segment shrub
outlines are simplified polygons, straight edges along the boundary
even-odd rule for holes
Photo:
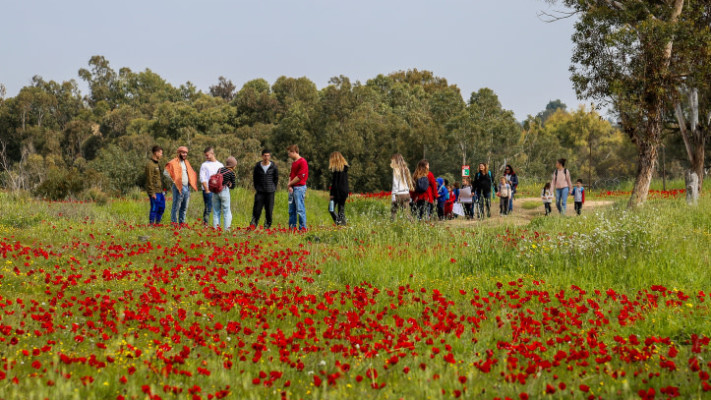
[[[78,196],[80,200],[89,202],[93,202],[97,204],[102,206],[106,204],[109,200],[109,196],[100,189],[95,187],[92,187],[81,192],[79,196]]]
[[[84,180],[82,176],[76,168],[68,169],[54,167],[49,170],[45,178],[37,187],[34,191],[34,194],[45,199],[54,200],[63,200],[76,195],[82,191],[84,187]]]
[[[104,189],[122,194],[125,194],[135,186],[139,185],[145,172],[143,167],[146,160],[145,156],[136,151],[125,151],[113,144],[100,150],[98,157],[89,164],[108,178],[108,187]]]

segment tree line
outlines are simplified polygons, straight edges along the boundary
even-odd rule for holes
[[[356,192],[389,190],[392,177],[389,164],[392,153],[402,153],[412,169],[418,160],[427,158],[434,173],[456,180],[462,164],[488,163],[495,172],[505,164],[512,164],[523,179],[542,181],[549,178],[555,158],[569,158],[569,168],[585,180],[602,181],[610,177],[627,178],[635,174],[635,147],[618,126],[601,117],[595,109],[569,109],[559,101],[551,101],[541,113],[517,122],[512,111],[504,109],[493,89],[482,88],[464,99],[458,87],[429,71],[409,70],[380,75],[361,83],[342,76],[332,78],[327,86],[320,89],[308,78],[281,77],[271,84],[262,78],[249,81],[238,90],[231,81],[221,76],[206,94],[189,82],[175,87],[149,69],[137,73],[125,67],[115,71],[104,56],[93,56],[77,73],[90,90],[82,95],[76,80],[57,82],[37,76],[14,97],[0,96],[0,168],[4,188],[29,190],[40,196],[55,199],[77,196],[88,190],[123,195],[142,182],[142,166],[152,145],[159,144],[170,154],[181,144],[190,147],[192,162],[202,161],[202,149],[213,145],[220,160],[232,154],[238,159],[237,175],[247,178],[263,147],[271,149],[277,163],[286,163],[285,146],[296,142],[310,165],[310,187],[325,189],[328,182],[328,155],[335,150],[342,152],[350,164],[351,185]],[[244,178],[238,184],[249,187],[251,180]],[[677,150],[684,145],[678,142],[671,145]]]

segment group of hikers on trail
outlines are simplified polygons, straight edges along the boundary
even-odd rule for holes
[[[398,153],[392,156],[390,166],[393,171],[391,194],[391,218],[395,219],[399,212],[411,220],[451,219],[461,216],[467,219],[491,217],[492,193],[499,197],[499,214],[505,216],[513,211],[514,200],[519,184],[519,179],[511,165],[507,165],[497,182],[486,163],[480,163],[473,177],[463,176],[462,181],[450,183],[446,178],[435,178],[426,159],[420,160],[412,174],[402,155]],[[163,149],[157,145],[151,149],[151,156],[145,167],[146,183],[145,187],[150,201],[149,224],[160,225],[166,205],[164,177],[170,181],[172,194],[171,224],[185,224],[191,191],[202,191],[204,206],[202,221],[209,226],[212,213],[212,228],[230,230],[232,223],[230,191],[236,187],[237,177],[235,171],[238,162],[232,155],[226,158],[224,164],[216,159],[214,148],[208,146],[203,152],[205,160],[196,173],[188,160],[189,149],[185,146],[178,147],[175,158],[171,159],[161,171],[159,162],[163,156]],[[252,181],[255,193],[250,228],[256,228],[264,211],[265,217],[263,229],[271,229],[273,222],[273,211],[279,180],[278,166],[271,160],[271,151],[263,149],[260,160],[253,166]],[[288,184],[288,225],[291,230],[307,230],[305,200],[309,171],[308,162],[299,153],[298,144],[286,147],[287,157],[292,160]],[[546,215],[551,214],[551,204],[554,198],[559,212],[565,215],[568,194],[574,197],[576,214],[580,214],[585,197],[582,180],[578,180],[574,188],[571,182],[570,173],[565,167],[566,159],[559,159],[550,183],[546,183],[541,193]],[[336,225],[346,225],[345,204],[349,196],[348,163],[339,151],[330,154],[328,168],[331,173],[329,212]]]
[[[519,178],[511,165],[505,165],[502,176],[496,181],[487,163],[480,163],[473,177],[463,175],[462,182],[451,183],[445,178],[436,178],[430,170],[430,163],[424,159],[418,162],[413,174],[411,174],[402,154],[393,154],[390,165],[393,171],[391,219],[394,219],[399,211],[411,211],[405,215],[421,220],[428,220],[434,218],[436,209],[437,219],[442,220],[456,218],[461,215],[467,219],[491,217],[491,206],[492,194],[499,198],[499,214],[503,216],[510,214],[514,208],[514,200],[519,184]],[[559,212],[564,215],[566,211],[568,193],[574,196],[576,213],[580,215],[584,198],[584,189],[580,179],[574,188],[570,181],[570,173],[565,167],[566,159],[558,159],[551,181],[543,188],[541,195],[546,211],[546,215],[550,215],[550,205],[554,198]]]

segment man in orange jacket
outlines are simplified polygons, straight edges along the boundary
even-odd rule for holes
[[[187,159],[188,153],[188,148],[184,146],[180,146],[177,151],[177,156],[165,165],[164,175],[173,182],[172,190],[173,198],[171,213],[171,222],[184,224],[190,196],[190,188],[197,192],[197,175],[191,166]]]

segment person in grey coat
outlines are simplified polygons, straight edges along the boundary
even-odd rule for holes
[[[255,165],[253,173],[253,184],[256,192],[254,200],[253,213],[250,227],[257,227],[263,208],[265,212],[265,218],[264,229],[269,229],[273,223],[272,219],[275,193],[278,183],[278,169],[275,163],[271,161],[271,152],[265,148],[262,152],[262,160]]]

